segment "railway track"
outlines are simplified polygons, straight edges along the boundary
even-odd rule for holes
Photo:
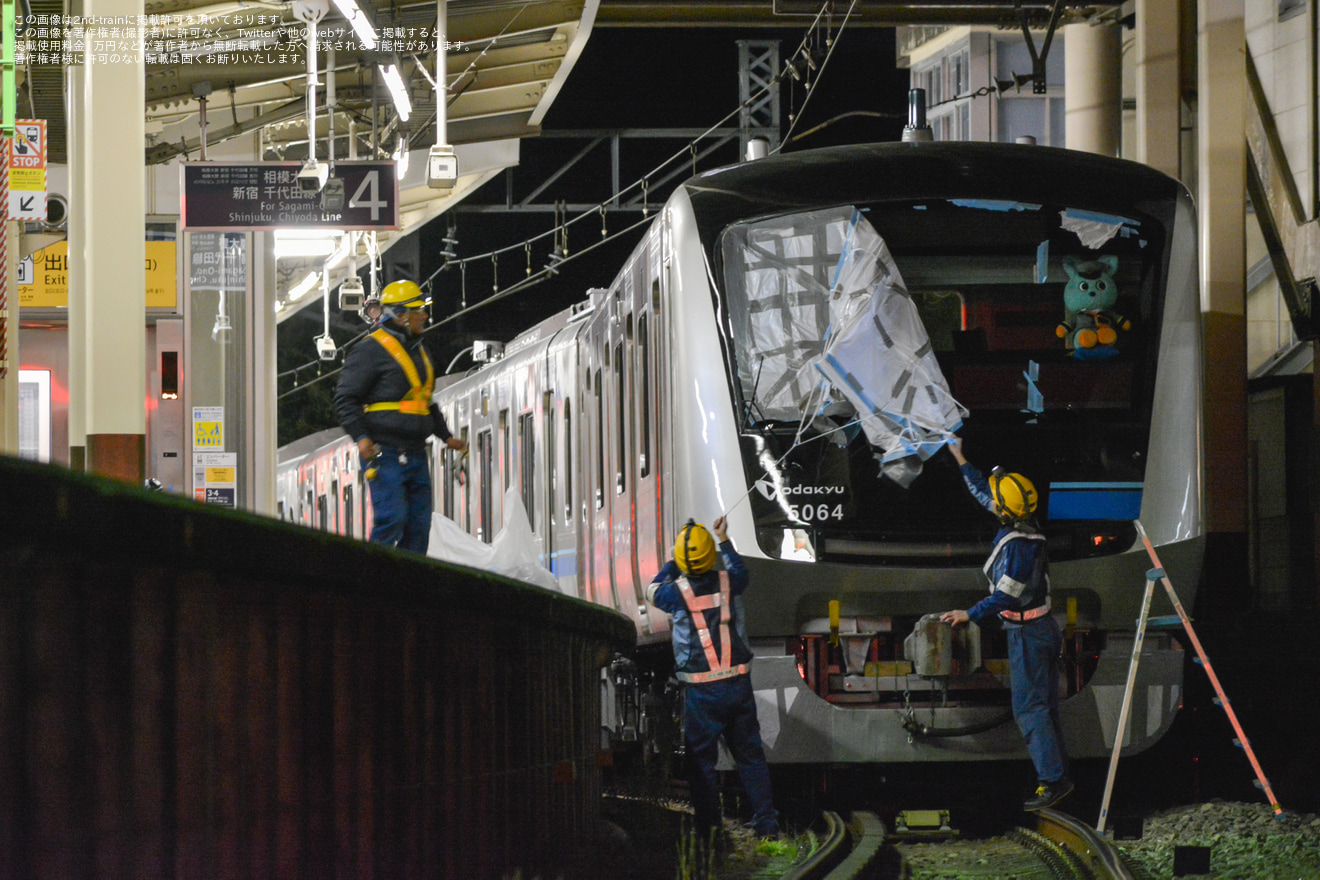
[[[853,813],[847,823],[835,812],[824,813],[821,843],[812,855],[783,875],[782,880],[944,880],[948,878],[995,878],[1014,877],[1020,880],[1135,880],[1135,875],[1124,865],[1113,846],[1090,827],[1065,814],[1054,811],[1037,812],[1035,829],[1022,827],[990,840],[893,846],[886,843],[886,828],[873,813]]]

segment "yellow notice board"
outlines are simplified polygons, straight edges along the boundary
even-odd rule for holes
[[[68,241],[62,241],[35,252],[20,263],[18,289],[20,306],[25,307],[43,307],[66,308],[68,304]],[[145,266],[146,270],[145,303],[147,308],[177,309],[177,243],[172,241],[146,241],[145,246]]]

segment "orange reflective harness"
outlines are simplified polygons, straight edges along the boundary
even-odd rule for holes
[[[428,414],[435,377],[434,369],[424,347],[421,349],[422,359],[426,369],[426,379],[423,383],[413,361],[397,338],[381,327],[368,335],[381,345],[393,358],[399,364],[411,386],[404,398],[398,401],[384,401],[364,405],[364,412],[396,410],[406,414],[423,415]]]
[[[678,672],[677,677],[685,683],[704,683],[748,673],[748,664],[731,665],[731,640],[729,626],[731,615],[731,601],[729,577],[727,572],[721,570],[718,574],[720,588],[719,592],[699,596],[694,593],[686,577],[680,577],[674,583],[679,589],[707,659],[709,672]],[[720,608],[720,651],[717,657],[709,629],[704,625],[705,611],[716,607]]]

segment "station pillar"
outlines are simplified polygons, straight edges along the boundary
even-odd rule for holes
[[[1200,228],[1200,259],[1205,366],[1205,412],[1206,450],[1207,548],[1205,593],[1209,607],[1235,596],[1240,600],[1248,578],[1246,530],[1247,512],[1247,461],[1245,271],[1245,192],[1246,160],[1244,104],[1246,94],[1244,0],[1199,0],[1197,46],[1198,111],[1197,116],[1197,197]]]
[[[1174,177],[1180,177],[1180,3],[1167,0],[1136,0],[1135,8],[1136,160]]]
[[[1121,32],[1118,25],[1102,25],[1078,24],[1065,27],[1065,143],[1068,148],[1113,157],[1118,156],[1121,140]]]
[[[99,62],[88,52],[82,75],[83,138],[73,173],[82,175],[85,215],[82,274],[85,281],[80,338],[70,338],[70,348],[81,345],[85,354],[82,372],[87,469],[92,472],[141,484],[145,468],[146,432],[145,252],[142,233],[145,216],[145,118],[145,67],[140,40],[135,40],[136,48],[118,53],[119,59]],[[136,22],[143,19],[143,0],[85,0],[84,15],[91,19]]]

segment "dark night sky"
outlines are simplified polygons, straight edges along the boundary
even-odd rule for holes
[[[595,30],[542,125],[544,130],[682,127],[706,129],[738,106],[737,39],[779,40],[781,63],[800,46],[805,27],[780,29],[666,28],[603,28]],[[851,110],[890,114],[888,118],[852,116],[783,148],[787,151],[846,143],[897,140],[906,106],[907,71],[895,68],[894,31],[887,28],[854,28],[842,34],[824,71],[811,77],[817,84],[794,135]],[[589,287],[607,287],[642,233],[641,228],[564,265],[560,275],[448,323],[431,333],[439,363],[445,365],[475,338],[507,341],[525,328],[584,298]],[[464,214],[440,217],[415,235],[422,279],[440,267],[440,240],[451,223],[457,223],[458,257],[472,256],[517,243],[554,227],[553,214]],[[575,139],[531,138],[522,140],[520,165],[512,171],[514,200],[522,199],[587,142]],[[280,401],[280,444],[335,423],[327,405],[336,379],[331,378]],[[609,197],[608,146],[602,144],[537,200],[597,203]],[[309,308],[280,325],[280,372],[315,361],[313,338],[321,333],[321,310]],[[683,141],[625,141],[621,150],[620,184],[626,187],[685,146]],[[437,321],[456,311],[461,297],[459,271],[451,268],[435,278],[433,315]],[[493,295],[494,279],[489,260],[468,265],[465,301],[470,306]],[[501,290],[526,277],[527,253],[520,247],[500,257],[499,284]],[[573,254],[602,239],[598,216],[572,225],[568,247]],[[799,84],[781,88],[782,130],[802,104],[806,90]],[[508,183],[502,175],[468,198],[467,204],[504,202]],[[699,171],[737,161],[737,148],[731,143],[699,164]],[[532,270],[544,267],[553,243],[547,238],[532,245]],[[357,322],[332,325],[332,334],[341,345],[365,326]],[[608,216],[606,225],[612,233],[640,219],[637,213]],[[659,191],[652,187],[648,202],[657,206],[685,174]],[[816,58],[821,61],[829,47],[817,39]],[[287,377],[278,383],[281,394],[293,385]],[[300,373],[304,383],[315,376],[316,368]],[[396,245],[405,254],[410,243]]]

